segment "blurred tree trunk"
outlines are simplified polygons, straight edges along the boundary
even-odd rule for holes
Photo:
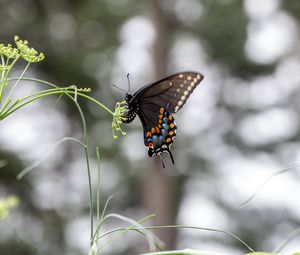
[[[171,225],[175,224],[176,214],[177,216],[178,198],[179,181],[178,177],[169,175],[163,168],[159,158],[154,157],[153,162],[149,169],[146,170],[143,188],[145,205],[150,214],[155,212],[156,216],[153,223],[155,225]],[[157,0],[151,2],[153,11],[153,21],[156,32],[156,38],[153,47],[154,80],[160,79],[166,75],[168,48],[168,42],[170,31],[170,27],[164,13],[160,6],[159,1]],[[165,243],[165,249],[171,249],[175,248],[176,229],[162,229],[156,231],[157,236]],[[167,158],[166,167],[172,169],[173,167],[169,158]]]

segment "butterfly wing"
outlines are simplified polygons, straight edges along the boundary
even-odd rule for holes
[[[144,142],[146,147],[148,147],[148,153],[151,158],[153,154],[161,156],[162,152],[167,151],[169,154],[174,165],[173,157],[169,147],[172,144],[175,137],[177,128],[172,113],[175,113],[179,111],[195,88],[201,81],[203,77],[200,73],[192,72],[181,72],[173,75],[146,86],[137,91],[133,96],[135,104],[137,107],[137,113],[142,123],[144,131]]]
[[[176,130],[177,128],[174,122],[173,116],[164,108],[160,107],[157,105],[150,104],[146,102],[142,106],[137,113],[142,123],[144,131],[144,142],[146,147],[148,147],[148,154],[151,158],[154,154],[160,156],[162,152],[167,151],[169,154],[174,165],[174,160],[172,154],[170,150],[170,146],[173,142],[173,140],[176,135]]]
[[[149,85],[144,86],[133,95],[127,94],[126,99],[129,109],[124,116],[123,121],[127,123],[131,122],[137,113],[142,123],[144,131],[144,142],[148,149],[148,153],[151,158],[154,154],[160,156],[165,151],[169,153],[169,154],[174,165],[173,157],[170,150],[170,146],[173,142],[173,140],[176,135],[176,130],[177,128],[172,113],[175,113],[179,111],[185,103],[190,95],[203,78],[202,74],[194,72],[181,72],[167,77]]]
[[[175,113],[179,111],[185,103],[190,95],[196,87],[201,81],[204,78],[202,74],[194,72],[182,72],[170,76],[160,80],[152,84],[145,86],[136,92],[133,96],[140,105],[146,102],[150,104],[154,104],[164,108],[171,113]]]

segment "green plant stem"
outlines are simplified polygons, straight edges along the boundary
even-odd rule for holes
[[[23,76],[29,67],[30,66],[30,62],[29,61],[21,74],[18,78],[12,89],[8,95],[4,103],[5,106],[6,104],[6,102],[10,99],[13,92],[18,84],[20,80]],[[5,79],[7,79],[8,75],[10,72],[12,68],[19,58],[21,56],[17,56],[9,67],[9,69],[8,69],[4,78]]]
[[[105,247],[117,239],[123,234],[134,228],[135,228],[136,225],[139,225],[148,220],[154,217],[155,215],[151,214],[153,215],[150,215],[138,221],[137,222],[137,223],[123,229],[117,234],[114,236],[109,240],[100,248],[99,247],[98,252],[102,251]]]
[[[228,235],[232,237],[242,243],[249,251],[254,252],[254,250],[246,243],[241,239],[235,235],[233,233],[222,230],[215,229],[209,228],[198,227],[186,225],[166,225],[162,226],[157,226],[145,227],[144,229],[152,230],[157,229],[171,228],[186,229],[193,229],[209,231],[223,233]],[[103,237],[112,233],[120,231],[124,231],[124,228],[115,228],[101,235],[100,238],[104,238]],[[130,228],[133,230],[141,230],[143,229],[135,228]]]
[[[290,171],[294,170],[300,165],[296,164],[291,164],[285,168],[274,173],[268,176],[264,181],[256,190],[251,196],[239,205],[241,207],[245,206],[247,204],[253,200],[257,195],[271,180],[279,175],[283,174]]]
[[[114,112],[113,112],[103,104],[91,97],[85,94],[78,92],[76,92],[77,94],[78,95],[86,98],[93,102],[108,112],[112,115],[114,115]],[[53,86],[51,85],[55,85],[54,84],[38,79],[26,77],[24,77],[20,79],[22,80],[33,81],[48,85]],[[18,78],[16,78],[11,78],[8,80],[14,80]],[[66,92],[64,90],[64,93],[68,93],[70,91]],[[58,85],[57,88],[59,88]],[[76,93],[74,92],[73,92],[74,94]]]
[[[58,92],[62,94],[63,94],[68,91],[66,90],[60,89],[54,88],[56,89],[51,89],[47,90],[39,91],[32,94],[24,97],[15,101],[5,112],[5,114],[11,111],[12,111],[13,107],[14,107],[22,102],[34,97],[34,100],[38,99],[44,97],[42,96],[53,95],[51,94],[47,94],[53,92]],[[29,101],[26,101],[28,102],[21,105],[14,110],[14,111],[20,108],[28,103],[32,102],[33,100]],[[4,115],[3,110],[0,112],[0,116]],[[10,104],[9,103],[11,100],[6,103],[6,104]],[[5,109],[6,107],[7,106],[2,107]]]
[[[5,63],[5,61],[4,56],[1,56],[1,62],[2,66],[6,66]],[[1,80],[3,80],[5,74],[5,70],[4,69],[1,73]]]
[[[42,94],[31,99],[25,102],[20,104],[20,101],[15,102],[10,108],[5,111],[0,113],[1,118],[3,119],[7,117],[14,112],[26,105],[40,98],[44,98],[42,97],[58,94],[64,93],[68,93],[70,92],[57,91],[53,91],[55,92],[51,92],[43,94]]]
[[[139,233],[143,235],[147,240],[149,245],[149,251],[155,251],[155,246],[157,249],[161,250],[159,243],[162,243],[158,237],[157,237],[143,226],[134,220],[132,219],[119,214],[112,213],[105,216],[105,221],[110,218],[115,218],[127,223],[131,224],[131,226],[135,226],[134,230]],[[155,215],[153,214],[148,217],[155,217]]]
[[[82,93],[69,90],[59,89],[57,90],[52,90],[54,91],[48,90],[51,92],[45,92],[41,91],[40,93],[36,93],[37,96],[21,104],[20,105],[21,102],[34,96],[35,95],[30,95],[23,98],[19,100],[15,103],[8,109],[5,111],[0,112],[1,119],[3,119],[5,118],[12,113],[24,106],[40,98],[44,98],[42,97],[58,94],[75,94],[75,93],[80,96],[84,97],[92,101],[98,105],[99,106],[103,108],[113,115],[114,113],[111,111],[101,103],[91,97],[88,96]],[[16,104],[19,104],[17,107]]]
[[[300,228],[298,228],[292,232],[287,238],[287,239],[283,241],[283,243],[278,246],[280,247],[278,247],[272,252],[277,253],[279,253],[292,241],[298,236],[300,232]]]
[[[5,83],[4,77],[5,75],[5,70],[4,68],[1,72],[0,88],[0,104],[1,106],[1,102],[2,100],[3,94]],[[8,66],[5,63],[5,61],[4,56],[1,56],[1,64],[4,66]]]
[[[17,179],[20,180],[27,174],[32,170],[38,166],[44,159],[48,154],[50,152],[60,145],[61,144],[66,141],[72,141],[77,143],[83,147],[84,148],[86,148],[86,145],[84,144],[79,140],[72,137],[64,137],[64,138],[60,140],[54,144],[36,161],[32,164],[28,166],[24,169],[17,175]]]
[[[91,227],[90,240],[90,244],[92,247],[93,229],[93,197],[92,193],[91,176],[90,169],[89,154],[88,147],[87,128],[85,118],[83,113],[79,104],[68,92],[62,91],[62,92],[72,100],[76,106],[79,112],[81,119],[83,131],[83,142],[85,146],[84,149],[83,147],[85,153],[84,153],[86,161],[87,167],[88,182],[89,190],[89,196],[90,216],[90,223]],[[25,80],[38,82],[45,85],[59,89],[60,88],[56,85],[52,83],[37,79],[32,78],[22,77],[21,81],[22,80]],[[10,78],[10,80],[13,80],[17,78],[15,78]],[[104,109],[107,107],[103,107]]]
[[[21,55],[19,54],[12,62],[9,66],[9,67],[6,73],[4,78],[7,79],[8,76],[11,70],[16,63],[19,59]],[[7,59],[7,61],[6,65],[8,66],[8,63],[9,59]]]
[[[97,225],[100,223],[100,187],[101,173],[100,162],[100,158],[99,147],[96,147],[96,152],[98,167],[97,185],[97,195],[96,199],[97,211]],[[100,233],[100,224],[98,229],[98,227],[97,227],[96,232],[96,240],[98,240]],[[94,238],[94,236],[92,239],[93,242]]]
[[[3,65],[7,67],[8,67],[8,69],[3,71],[1,75],[0,94],[0,104],[1,106],[3,95],[3,93],[5,85],[5,81],[7,78],[11,70],[20,57],[20,55],[19,54],[9,66],[9,62],[10,58],[7,58],[5,64],[5,60],[3,56],[1,56],[1,60]],[[9,96],[7,99],[9,100]]]
[[[107,198],[109,199],[107,199],[105,204],[101,215],[100,220],[101,221],[97,222],[97,225],[96,230],[94,236],[93,234],[92,242],[94,242],[94,240],[99,240],[100,238],[101,237],[97,238],[96,237],[97,231],[99,230],[101,226],[104,222],[105,218],[104,219],[106,211],[109,203],[110,201],[113,197],[112,195]]]
[[[157,252],[141,254],[142,255],[225,255],[223,254],[210,252],[197,250],[189,249],[184,249],[184,250],[166,251]]]

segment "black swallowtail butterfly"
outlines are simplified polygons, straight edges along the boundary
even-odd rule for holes
[[[182,72],[167,77],[158,81],[143,87],[133,94],[127,93],[125,99],[128,106],[128,111],[124,114],[123,122],[128,123],[132,121],[138,115],[142,123],[144,131],[144,142],[146,147],[148,147],[148,153],[151,158],[153,154],[160,156],[164,151],[168,152],[174,165],[174,160],[171,152],[170,147],[176,134],[176,126],[172,114],[178,112],[182,107],[192,92],[204,77],[202,74],[195,72]],[[163,167],[165,167],[163,162],[162,161]]]

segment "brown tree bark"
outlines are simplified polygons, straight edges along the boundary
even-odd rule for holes
[[[153,224],[156,225],[174,225],[177,215],[178,199],[179,177],[167,173],[163,168],[159,158],[154,158],[150,167],[146,171],[143,182],[143,195],[145,205],[149,213],[155,213],[156,215]],[[155,80],[166,76],[168,48],[170,33],[170,26],[160,5],[158,0],[151,1],[151,12],[153,16],[153,22],[156,32],[156,38],[153,47],[154,79]],[[154,232],[165,244],[164,249],[174,249],[175,245],[176,229],[161,229]],[[166,167],[172,170],[173,166],[170,162],[166,162]]]

